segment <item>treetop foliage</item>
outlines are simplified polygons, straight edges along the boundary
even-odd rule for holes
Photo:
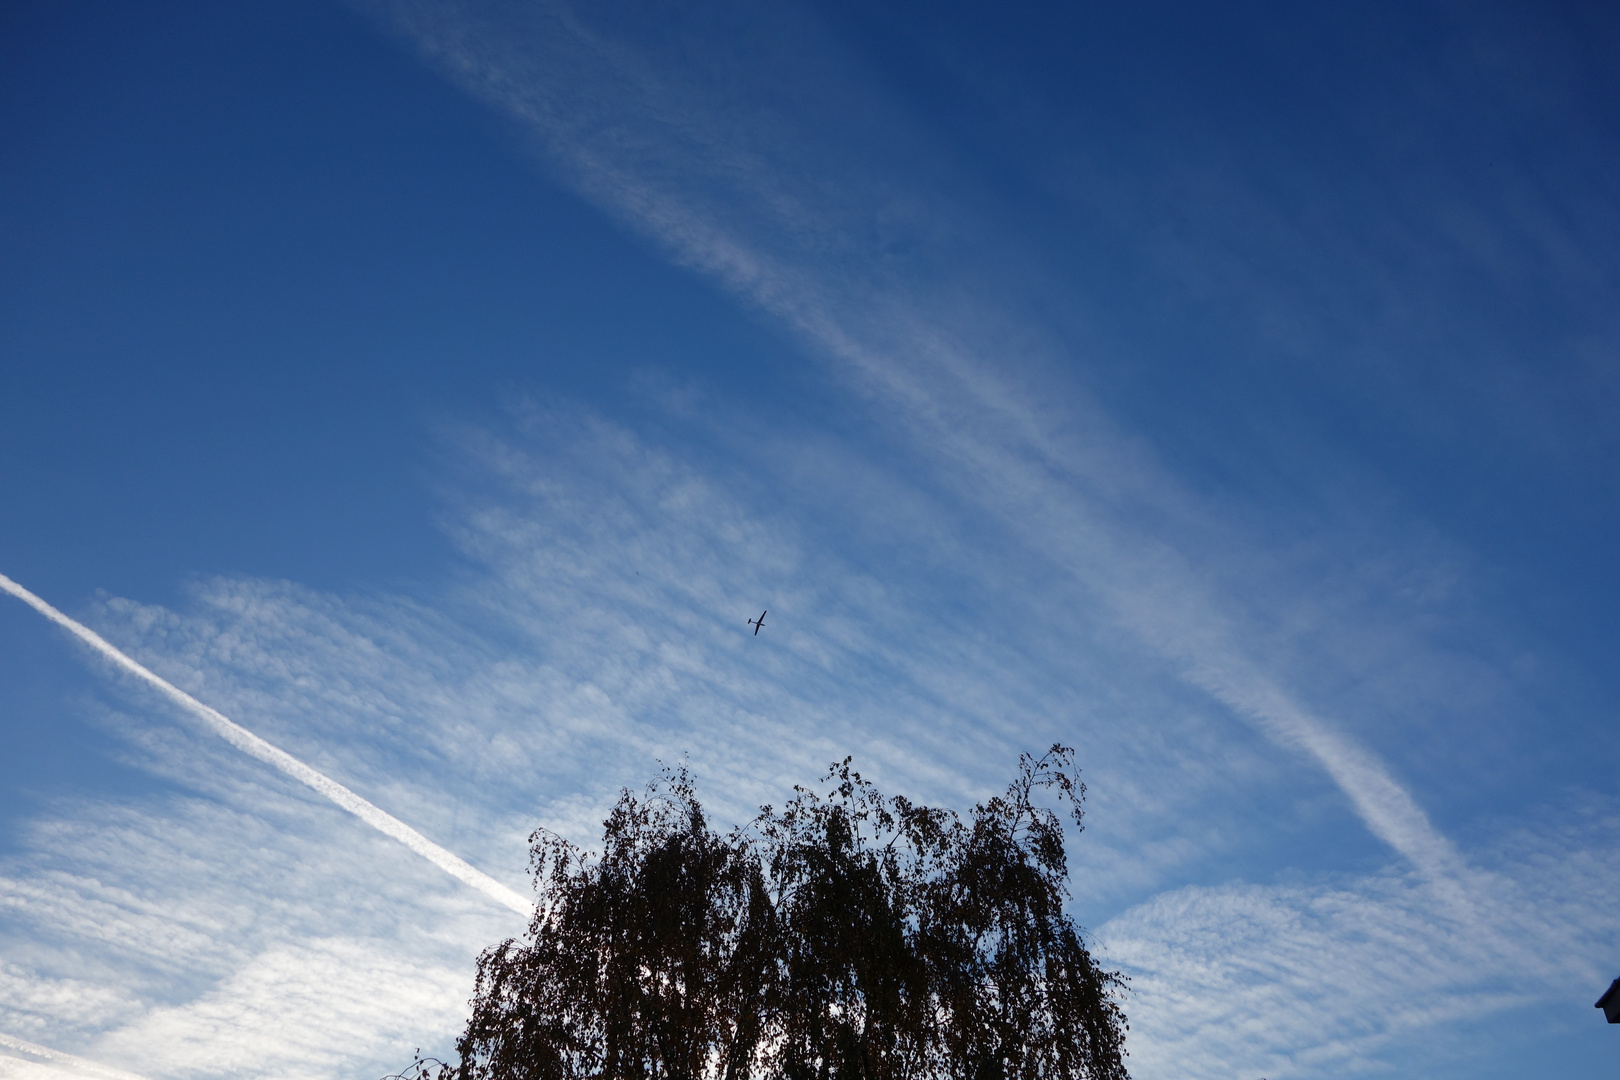
[[[452,1065],[419,1059],[404,1076],[417,1080],[1125,1080],[1123,978],[1096,965],[1078,928],[1066,914],[1065,816],[1080,827],[1085,789],[1072,772],[1072,750],[1056,745],[1038,759],[1024,754],[1007,793],[975,806],[968,817],[881,794],[845,761],[834,765],[818,791],[800,787],[780,812],[767,805],[750,824],[721,834],[710,827],[685,768],[668,769],[640,796],[625,790],[606,820],[602,853],[595,859],[544,829],[531,836],[531,865],[541,903],[525,935],[488,949],[480,958],[471,1014]],[[1063,812],[1036,803],[1043,794]]]

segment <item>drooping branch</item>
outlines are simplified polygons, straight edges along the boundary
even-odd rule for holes
[[[1079,827],[1085,790],[1072,769],[1072,750],[1056,745],[1039,759],[1024,755],[1008,792],[975,807],[966,821],[952,812],[882,795],[845,760],[834,765],[816,790],[801,787],[780,811],[766,806],[751,824],[721,835],[709,827],[685,770],[669,770],[642,795],[624,792],[605,823],[602,851],[594,860],[548,832],[531,836],[532,867],[542,902],[523,939],[503,942],[481,956],[471,1016],[457,1047],[460,1062],[431,1078],[420,1058],[408,1080],[857,1080],[1124,1080],[1121,976],[1098,968],[1067,913],[1064,819],[1036,798],[1048,794]]]

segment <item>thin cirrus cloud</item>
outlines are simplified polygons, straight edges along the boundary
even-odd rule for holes
[[[1247,1068],[1325,1076],[1386,1067],[1391,1048],[1477,1013],[1524,1007],[1592,977],[1596,942],[1617,929],[1603,899],[1620,874],[1613,810],[1595,805],[1586,834],[1560,840],[1556,820],[1471,852],[1469,883],[1495,900],[1462,913],[1418,873],[1393,870],[1313,884],[1181,886],[1243,853],[1231,838],[1254,832],[1275,804],[1233,813],[1247,787],[1284,788],[1289,755],[1249,748],[1191,698],[1151,698],[1160,666],[1086,637],[1046,595],[1024,604],[1012,569],[942,543],[925,566],[877,557],[949,528],[951,510],[873,465],[848,460],[842,487],[903,516],[834,546],[816,527],[815,492],[790,487],[798,453],[826,466],[837,451],[789,433],[760,445],[767,476],[724,476],[699,460],[573,410],[518,409],[511,430],[451,429],[445,522],[474,567],[433,598],[329,596],[286,583],[223,579],[200,583],[184,612],[107,599],[89,617],[112,642],[190,693],[208,698],[502,877],[522,872],[524,835],[537,821],[587,843],[613,790],[686,751],[720,819],[737,821],[849,751],[887,787],[955,806],[994,790],[1018,749],[1063,737],[1080,745],[1093,794],[1088,831],[1074,850],[1078,905],[1107,960],[1131,972],[1134,1074],[1220,1077]],[[0,884],[19,937],[4,942],[10,980],[35,992],[5,1001],[1,1031],[152,1075],[383,1075],[418,1045],[442,1052],[456,1031],[477,949],[517,929],[506,912],[208,733],[167,722],[164,699],[138,693],[101,720],[173,792],[129,805],[90,801],[43,823]],[[740,621],[761,594],[783,620],[755,641]],[[981,609],[942,583],[973,579],[1000,600]],[[803,511],[781,510],[782,488],[805,495]]]
[[[506,885],[501,884],[337,782],[232,721],[217,710],[197,700],[121,652],[83,624],[68,616],[1,573],[0,588],[38,611],[41,615],[73,634],[103,658],[149,684],[198,718],[235,748],[291,776],[455,878],[524,915],[533,911],[533,904]]]
[[[585,195],[782,322],[898,417],[913,443],[946,464],[956,494],[1005,520],[1016,537],[1105,599],[1120,622],[1184,667],[1184,677],[1254,724],[1264,735],[1314,758],[1345,793],[1370,830],[1437,882],[1453,882],[1460,870],[1456,852],[1378,756],[1301,704],[1243,648],[1221,605],[1179,548],[1131,524],[1131,519],[1165,519],[1183,531],[1203,524],[1195,502],[1077,393],[1069,414],[1039,407],[1028,389],[1001,374],[993,363],[1008,346],[992,336],[1017,323],[1017,317],[946,292],[936,295],[855,269],[857,220],[879,210],[877,178],[840,176],[836,185],[813,164],[817,140],[797,127],[794,147],[760,111],[738,120],[738,102],[716,100],[564,3],[525,6],[398,2],[375,7],[459,85],[517,121],[556,169]],[[957,218],[942,204],[906,207],[915,220]],[[1052,346],[1026,330],[1013,341],[1038,351]]]
[[[28,1080],[32,1077],[59,1077],[64,1072],[106,1080],[147,1080],[139,1075],[116,1069],[0,1033],[0,1048],[12,1051],[18,1056],[9,1062],[0,1059],[0,1077]]]
[[[1512,829],[1435,827],[1435,800],[1374,749],[1369,712],[1471,711],[1505,684],[1486,661],[1432,640],[1431,627],[1466,618],[1468,557],[1390,512],[1294,522],[1200,495],[1062,373],[1076,344],[1019,297],[1035,272],[1000,240],[941,150],[900,116],[810,20],[776,7],[709,37],[677,30],[665,44],[698,68],[681,68],[601,6],[400,3],[372,6],[460,85],[510,118],[556,176],[795,334],[869,422],[840,434],[749,422],[698,389],[648,386],[649,434],[579,408],[516,403],[509,423],[444,429],[443,524],[469,561],[447,584],[419,595],[334,596],[286,582],[211,579],[178,611],[106,597],[82,617],[118,650],[503,881],[519,880],[535,823],[588,843],[614,790],[687,753],[718,818],[738,822],[849,752],[888,789],[959,807],[995,790],[1018,752],[1061,739],[1079,745],[1091,790],[1088,832],[1075,849],[1076,904],[1106,958],[1132,975],[1133,1067],[1137,1076],[1342,1075],[1420,1062],[1440,1076],[1446,1038],[1498,1046],[1492,1018],[1569,1005],[1617,927],[1607,900],[1620,878],[1615,808],[1603,802],[1535,809]],[[304,789],[179,721],[173,703],[140,689],[87,707],[160,792],[56,807],[1,869],[0,1028],[17,1040],[163,1076],[377,1076],[453,1038],[478,949],[515,931],[512,917]],[[876,147],[861,157],[827,137],[829,116]],[[1278,882],[1276,848],[1299,852],[1300,879]],[[751,641],[741,621],[764,605],[775,624]]]
[[[222,581],[207,587],[190,616],[109,600],[96,619],[148,664],[242,717],[492,866],[519,870],[532,814],[584,841],[614,780],[644,777],[654,758],[692,749],[705,769],[749,780],[713,786],[775,799],[838,752],[863,744],[898,772],[907,767],[905,750],[881,753],[894,731],[861,733],[884,709],[857,707],[838,677],[851,653],[883,651],[852,622],[836,646],[798,631],[803,662],[763,672],[739,662],[727,588],[757,591],[772,577],[784,611],[814,612],[800,564],[809,561],[780,526],[755,519],[697,474],[668,459],[638,472],[625,466],[652,456],[602,427],[568,435],[580,456],[563,462],[480,439],[485,469],[517,489],[489,506],[464,508],[463,542],[496,561],[497,571],[449,608],[490,607],[476,622],[524,629],[540,659],[493,645],[408,601],[348,602],[283,585]],[[36,956],[47,942],[61,947],[18,979],[50,992],[7,1001],[6,1025],[165,1074],[320,1075],[391,1062],[380,1047],[393,1017],[395,1066],[411,1033],[443,1042],[466,995],[472,954],[498,934],[485,914],[478,934],[448,930],[445,911],[422,901],[422,877],[288,789],[277,790],[252,760],[220,760],[229,747],[137,718],[108,720],[135,745],[142,766],[197,794],[174,806],[80,808],[81,819],[43,826],[27,873],[6,882],[8,905]],[[376,937],[405,908],[439,943]],[[882,599],[848,574],[817,578],[884,615]],[[123,986],[119,1007],[68,1008],[90,986]],[[346,950],[341,979],[320,968],[330,950]],[[427,973],[433,977],[432,1009],[412,997]],[[939,680],[925,660],[911,674],[919,688]],[[290,1048],[278,1034],[288,1022],[307,1039]],[[734,554],[771,553],[740,572]],[[329,994],[371,1010],[320,1006]],[[619,516],[628,512],[648,524],[627,533]],[[572,505],[575,520],[558,522],[556,509]],[[640,596],[621,595],[643,578]]]
[[[126,761],[158,779],[157,791],[123,800],[103,797],[65,802],[28,826],[22,851],[0,866],[0,953],[0,1029],[13,1039],[124,1070],[159,1076],[285,1076],[385,1074],[408,1062],[411,1049],[452,1030],[471,988],[471,961],[479,948],[520,928],[514,915],[296,783],[245,757],[209,733],[172,724],[184,715],[137,690],[132,714],[105,711],[101,718],[128,748]],[[73,1062],[24,1054],[30,1066],[80,1075]]]

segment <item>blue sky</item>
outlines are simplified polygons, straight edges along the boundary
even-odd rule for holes
[[[11,4],[0,17],[0,571],[155,673],[509,887],[524,887],[525,835],[538,824],[588,842],[616,791],[686,753],[718,817],[736,822],[848,753],[887,789],[962,808],[1006,781],[1020,750],[1074,744],[1090,790],[1086,832],[1073,843],[1075,911],[1108,961],[1131,976],[1131,1068],[1137,1077],[1610,1076],[1620,1047],[1590,1003],[1620,969],[1620,802],[1615,798],[1620,488],[1620,21],[1598,5],[862,5],[251,1],[238,4]],[[9,596],[0,601],[0,1077],[374,1077],[454,1039],[478,949],[521,929],[517,915],[218,735],[218,729]]]

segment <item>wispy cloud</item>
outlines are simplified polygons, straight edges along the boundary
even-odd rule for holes
[[[292,1078],[343,1074],[361,1061],[403,1059],[425,1034],[455,1029],[470,991],[470,970],[464,965],[444,966],[402,952],[392,940],[312,939],[260,951],[217,986],[192,1001],[153,1009],[99,1041],[98,1051],[111,1059],[152,1062],[151,1068],[169,1076],[243,1075]]]
[[[515,911],[525,914],[533,912],[533,903],[335,781],[239,725],[136,662],[87,627],[64,614],[6,576],[0,574],[0,587],[64,628],[114,665],[146,682],[202,720],[233,747],[284,772],[451,875]]]
[[[860,240],[891,204],[886,184],[785,110],[772,114],[715,93],[690,70],[663,66],[610,27],[558,2],[526,6],[399,2],[376,6],[458,84],[520,123],[555,168],[584,194],[780,321],[877,401],[956,497],[993,513],[1013,536],[1105,601],[1121,623],[1183,666],[1184,676],[1281,744],[1316,759],[1374,833],[1436,880],[1455,878],[1458,856],[1379,756],[1302,704],[1264,664],[1248,656],[1223,600],[1173,537],[1192,533],[1208,538],[1229,530],[1096,409],[1077,385],[1064,385],[1063,407],[1039,404],[1039,383],[1054,381],[1062,347],[1023,319],[1022,305],[977,275],[970,284],[988,291],[964,296],[961,283],[906,279]],[[928,223],[947,221],[962,235],[985,236],[962,207],[935,193],[910,206],[896,232],[919,250],[938,247]],[[818,63],[836,70],[839,84],[860,84],[859,75],[805,19],[795,75]],[[727,66],[732,81],[767,80],[759,65]]]
[[[695,436],[657,442],[576,408],[519,405],[508,429],[450,429],[444,519],[470,568],[434,597],[336,597],[286,583],[223,579],[201,582],[181,611],[105,598],[87,617],[124,653],[367,789],[502,874],[520,872],[525,833],[539,822],[589,844],[613,792],[690,750],[703,794],[721,820],[739,821],[849,751],[888,789],[959,807],[1004,783],[1015,752],[1062,737],[1079,745],[1093,795],[1089,830],[1074,848],[1078,915],[1092,923],[1106,957],[1134,974],[1133,1041],[1137,1075],[1226,1075],[1235,1061],[1319,1076],[1370,1067],[1418,1019],[1546,1001],[1555,984],[1585,979],[1620,844],[1592,823],[1562,848],[1530,833],[1470,853],[1472,913],[1460,913],[1421,875],[1389,871],[1280,885],[1225,883],[1257,864],[1247,845],[1311,841],[1300,824],[1325,811],[1290,761],[1162,677],[1175,663],[1124,640],[1095,611],[1027,587],[1045,569],[985,558],[955,506],[895,468],[788,430],[750,442],[765,473],[709,467],[702,442],[733,426],[722,405],[704,409]],[[416,1044],[443,1048],[458,1022],[477,949],[515,930],[507,914],[212,736],[150,719],[151,698],[140,694],[99,721],[125,742],[129,763],[168,779],[173,791],[138,804],[69,803],[35,826],[0,887],[5,977],[36,989],[0,1011],[0,1030],[157,1075],[347,1075],[396,1067]],[[743,623],[762,597],[781,620],[755,639]],[[1345,1013],[1310,995],[1311,979],[1345,987]],[[828,462],[839,462],[837,490],[816,489]],[[270,1049],[288,1027],[302,1040]]]
[[[1545,818],[1476,854],[1481,912],[1496,932],[1481,935],[1479,912],[1463,917],[1424,882],[1395,872],[1312,884],[1192,886],[1158,895],[1098,928],[1111,958],[1133,975],[1133,1028],[1147,1035],[1134,1052],[1146,1075],[1225,1076],[1244,1074],[1327,1075],[1386,1071],[1391,1047],[1399,1047],[1406,1069],[1429,1075],[1474,1075],[1479,1067],[1456,1042],[1487,1043],[1502,1014],[1518,1011],[1526,1028],[1543,1034],[1588,1020],[1591,991],[1607,978],[1600,959],[1620,924],[1598,897],[1620,876],[1620,822],[1609,807],[1594,829],[1572,838]]]
[[[415,596],[334,596],[283,581],[203,580],[178,611],[106,597],[82,621],[51,617],[220,733],[260,731],[315,776],[337,775],[499,876],[515,881],[536,822],[589,844],[614,790],[689,750],[706,799],[734,821],[851,751],[886,788],[959,807],[996,789],[1017,751],[1060,739],[1078,743],[1092,788],[1090,831],[1076,847],[1077,907],[1109,957],[1134,975],[1133,1047],[1140,1076],[1229,1075],[1239,1068],[1322,1076],[1387,1067],[1387,1048],[1416,1031],[1556,1000],[1561,983],[1589,978],[1620,867],[1606,810],[1562,838],[1561,805],[1522,838],[1451,841],[1375,733],[1418,712],[1480,709],[1504,684],[1490,662],[1451,650],[1430,631],[1465,612],[1467,557],[1387,513],[1374,529],[1329,513],[1286,522],[1198,493],[1066,374],[1088,345],[1021,298],[1028,271],[969,204],[944,155],[894,113],[809,17],[781,8],[746,15],[720,35],[675,25],[660,45],[635,41],[610,7],[406,2],[373,5],[466,89],[514,120],[557,176],[796,335],[845,391],[858,436],[750,421],[701,390],[652,389],[650,435],[571,405],[518,404],[511,425],[448,430],[444,521],[470,565],[445,588]],[[100,797],[54,807],[3,869],[0,985],[29,988],[0,998],[0,1029],[162,1075],[356,1075],[453,1033],[477,949],[515,928],[377,832],[363,829],[276,774],[152,715],[147,695],[92,710],[132,764],[172,786],[138,803]],[[1351,813],[1404,861],[1388,868],[1384,850],[1338,819]],[[774,624],[755,640],[741,622],[765,605]],[[1289,879],[1259,847],[1300,854]],[[850,155],[828,130],[883,149]]]
[[[0,1057],[0,1077],[28,1080],[33,1077],[59,1078],[65,1075],[95,1077],[99,1080],[146,1080],[136,1074],[114,1069],[86,1059],[62,1053],[43,1046],[0,1033],[0,1049],[13,1051],[23,1059],[14,1065]]]
[[[200,795],[159,794],[130,801],[93,797],[57,804],[0,869],[0,988],[0,1023],[0,1032],[127,1070],[157,1075],[381,1075],[406,1063],[413,1045],[446,1050],[471,988],[473,959],[480,948],[517,929],[511,914],[315,797],[244,759],[223,744],[198,734],[187,760],[214,783]]]

